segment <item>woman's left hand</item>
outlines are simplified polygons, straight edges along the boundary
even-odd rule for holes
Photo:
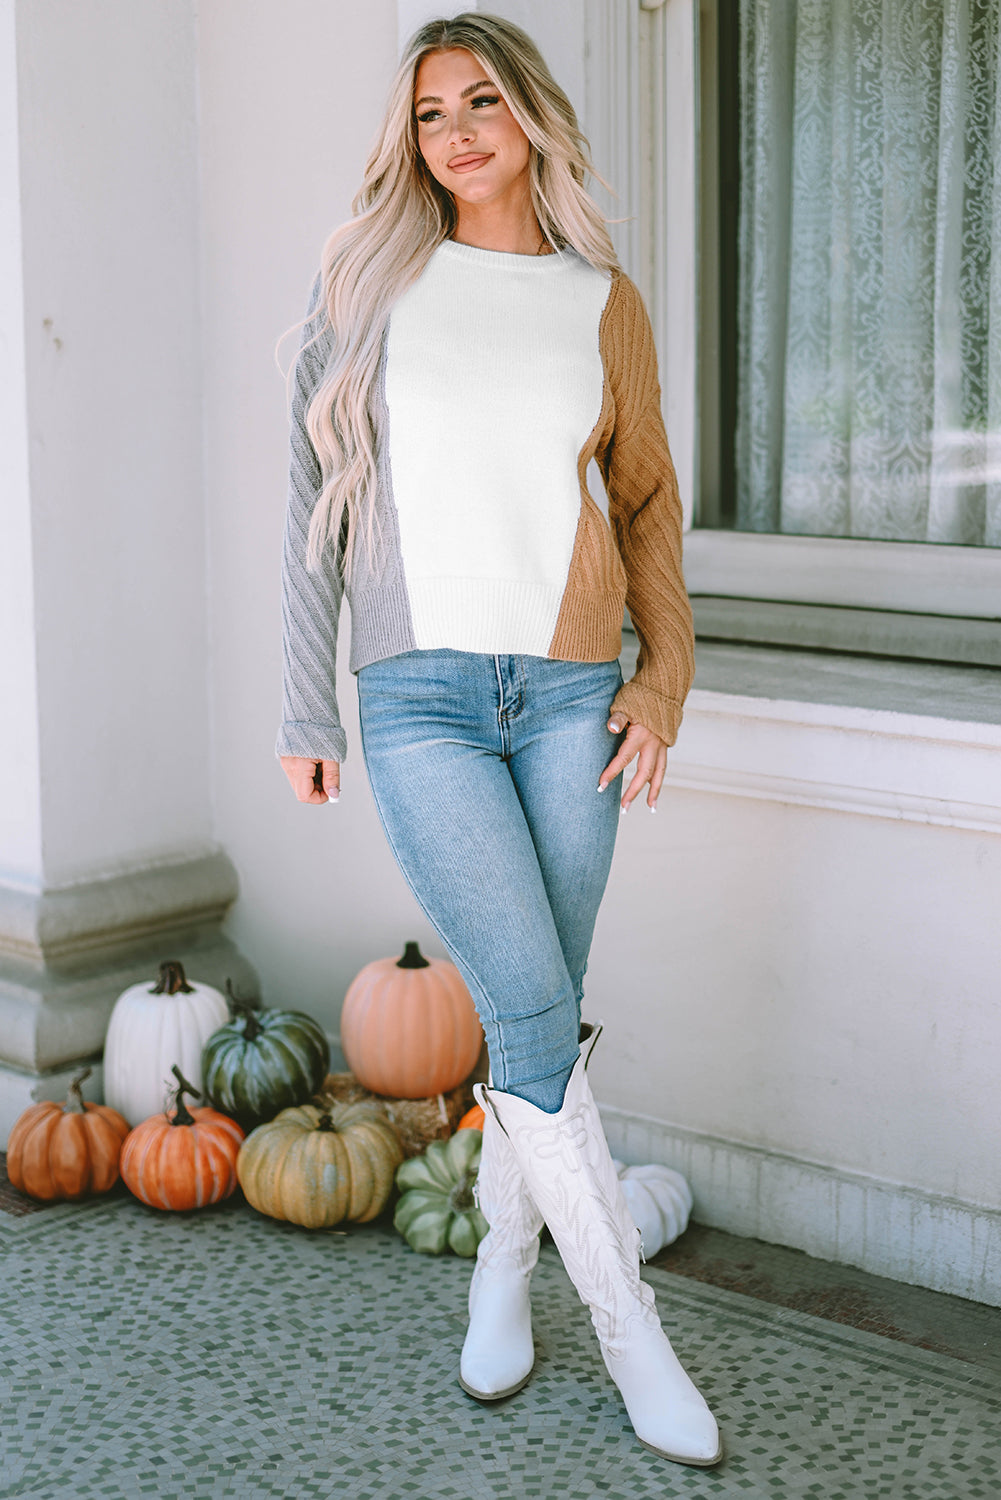
[[[625,813],[644,785],[648,783],[647,806],[654,812],[666,770],[667,756],[667,744],[655,734],[640,724],[630,722],[619,710],[609,718],[608,727],[610,732],[617,734],[628,726],[621,748],[601,774],[598,790],[603,792],[607,786],[631,761],[638,754],[639,758],[636,771],[621,798],[621,811]]]

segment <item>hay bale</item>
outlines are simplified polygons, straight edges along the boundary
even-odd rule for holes
[[[453,1134],[460,1118],[474,1103],[470,1081],[444,1094],[416,1100],[391,1098],[373,1093],[364,1088],[350,1072],[328,1074],[315,1098],[348,1103],[371,1102],[377,1105],[397,1131],[406,1157],[419,1156],[432,1141],[446,1139]]]

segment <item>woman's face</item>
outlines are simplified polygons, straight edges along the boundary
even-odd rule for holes
[[[415,79],[415,106],[419,149],[433,177],[461,203],[482,205],[503,200],[505,196],[520,200],[529,185],[530,142],[481,63],[467,49],[452,49],[427,55],[419,65]]]

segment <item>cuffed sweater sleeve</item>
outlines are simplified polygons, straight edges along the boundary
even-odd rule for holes
[[[692,612],[682,573],[682,506],[662,416],[655,349],[650,322],[637,289],[629,278],[621,274],[613,282],[602,330],[606,369],[616,413],[612,436],[600,458],[609,499],[609,518],[627,577],[626,602],[639,642],[636,672],[615,697],[612,706],[660,736],[668,745],[675,744],[684,703],[694,675],[694,636]]]
[[[306,409],[323,374],[330,346],[330,334],[320,302],[320,276],[314,282],[301,346],[295,368],[291,412],[289,484],[281,572],[282,641],[282,718],[274,754],[343,761],[346,754],[346,737],[339,718],[336,693],[336,668],[338,623],[343,591],[343,577],[335,546],[328,540],[318,571],[306,570],[306,554],[310,520],[322,486],[320,463],[306,429]]]

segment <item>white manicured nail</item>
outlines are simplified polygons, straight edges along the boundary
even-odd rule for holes
[[[620,816],[625,816],[629,811],[628,805],[620,807]]]
[[[598,792],[601,793],[606,789],[607,784],[599,782],[597,789]]]
[[[339,798],[339,791],[328,791],[328,801],[332,803],[338,802]]]

